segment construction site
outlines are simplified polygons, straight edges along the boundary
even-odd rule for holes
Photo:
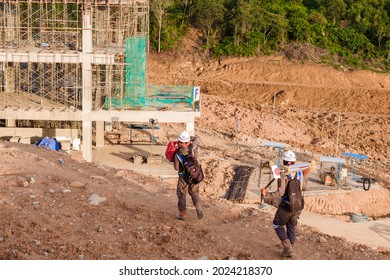
[[[64,137],[71,142],[76,139],[80,140],[84,159],[92,162],[92,142],[98,147],[104,146],[104,131],[110,130],[113,122],[148,123],[153,120],[160,122],[181,122],[186,124],[189,131],[194,132],[194,118],[200,116],[200,88],[195,86],[185,86],[155,85],[148,83],[147,59],[149,19],[149,0],[97,0],[75,1],[69,0],[43,1],[39,0],[15,1],[0,1],[0,119],[4,120],[5,128],[0,128],[0,136],[13,136],[27,144],[31,136],[46,137]],[[36,124],[43,121],[57,122],[54,130],[47,129],[39,131],[21,127],[25,119]],[[63,122],[72,122],[73,129],[64,130]],[[92,138],[93,132],[96,138]]]
[[[276,208],[261,198],[260,189],[266,187],[273,191],[277,186],[270,166],[281,166],[281,154],[291,148],[297,156],[297,169],[313,164],[305,191],[305,208],[299,221],[296,248],[296,260],[390,260],[390,128],[390,75],[360,70],[345,70],[308,62],[292,61],[277,55],[264,57],[203,59],[197,30],[191,30],[176,53],[156,53],[148,51],[149,1],[124,0],[118,1],[26,0],[28,1],[0,1],[0,124],[0,183],[0,214],[6,218],[0,221],[0,259],[70,260],[187,259],[240,260],[279,259],[280,243],[272,226],[273,214]],[[200,184],[200,194],[206,215],[199,221],[191,202],[187,197],[188,218],[186,222],[176,220],[177,208],[176,184],[178,174],[164,156],[167,143],[177,139],[179,133],[185,129],[200,137],[199,159],[206,177]],[[69,144],[67,153],[45,149],[32,144],[41,137],[55,137]],[[42,126],[50,121],[54,126]]]

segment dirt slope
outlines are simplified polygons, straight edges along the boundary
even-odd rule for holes
[[[373,164],[389,171],[390,146],[390,75],[366,71],[338,70],[331,67],[307,63],[292,62],[280,57],[228,58],[217,61],[209,61],[205,63],[195,55],[188,57],[179,56],[170,61],[168,55],[154,58],[152,53],[149,68],[153,70],[149,77],[151,83],[161,84],[166,83],[166,79],[172,84],[182,84],[201,85],[202,94],[202,118],[196,121],[199,128],[211,128],[223,134],[237,136],[237,122],[239,126],[239,134],[243,137],[255,137],[288,143],[292,146],[325,155],[340,156],[345,152],[364,154],[370,158],[371,162],[365,162],[367,172],[373,172]],[[375,174],[389,182],[390,178],[388,174]]]
[[[128,170],[117,170],[104,166],[77,161],[67,155],[34,146],[15,143],[0,142],[1,161],[0,215],[7,218],[0,220],[0,259],[196,259],[277,259],[280,248],[271,224],[273,216],[258,209],[240,207],[222,199],[213,198],[207,195],[207,188],[202,193],[205,204],[206,218],[197,221],[194,209],[189,208],[189,220],[185,222],[175,220],[176,206],[175,187],[158,179],[140,175]],[[380,248],[374,250],[362,245],[349,243],[346,240],[322,234],[304,226],[299,226],[297,251],[297,259],[390,259],[390,252]],[[62,165],[59,161],[60,156],[66,162]]]

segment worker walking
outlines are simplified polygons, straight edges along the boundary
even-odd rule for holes
[[[182,159],[188,154],[192,154],[196,159],[198,155],[198,148],[200,144],[200,140],[198,136],[191,136],[186,130],[180,133],[178,140],[178,149],[174,158],[174,167],[178,172],[177,194],[178,198],[178,206],[179,214],[175,217],[180,220],[186,220],[186,196],[187,190],[191,197],[193,204],[195,207],[198,219],[202,219],[204,216],[199,194],[199,185],[188,183],[185,176],[185,168]]]
[[[298,220],[303,208],[303,201],[302,188],[303,182],[310,171],[310,166],[308,168],[302,171],[293,172],[286,174],[282,172],[282,176],[278,184],[278,190],[274,192],[269,192],[264,188],[261,189],[261,193],[264,197],[271,198],[279,198],[280,200],[278,207],[273,220],[273,226],[277,235],[281,241],[283,249],[280,253],[281,257],[293,258],[293,246],[296,240],[296,227]],[[283,153],[283,166],[290,166],[295,164],[296,158],[295,153],[290,150]]]

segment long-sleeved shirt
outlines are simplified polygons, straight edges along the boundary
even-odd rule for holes
[[[177,156],[177,155],[182,156],[184,156],[188,154],[192,154],[195,158],[198,158],[198,148],[201,143],[200,138],[197,136],[192,136],[191,139],[191,143],[187,146],[180,147],[176,153],[174,160],[174,168],[179,171],[179,174],[184,172],[184,166],[181,165],[178,157]]]

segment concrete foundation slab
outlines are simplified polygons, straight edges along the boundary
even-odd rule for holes
[[[27,144],[31,144],[31,138],[29,137],[22,137],[19,139],[19,143]]]
[[[21,137],[19,136],[15,136],[11,137],[9,141],[12,142],[19,142],[19,141]]]
[[[173,164],[165,159],[165,153],[166,145],[153,145],[153,151],[151,145],[133,144],[131,145],[117,145],[105,146],[93,151],[93,161],[102,164],[121,169],[129,169],[144,175],[151,175],[165,179],[172,179],[175,184],[178,176],[178,172],[174,169]],[[154,164],[143,163],[139,164],[131,162],[131,158],[135,156],[142,156],[149,157],[151,154],[153,158],[158,158],[159,164]],[[82,158],[81,151],[72,152],[72,157]]]

